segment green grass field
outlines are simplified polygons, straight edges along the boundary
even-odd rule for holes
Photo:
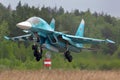
[[[73,57],[73,61],[70,63],[66,60],[64,58],[63,54],[58,54],[54,53],[50,54],[52,55],[52,69],[67,69],[65,70],[69,69],[67,70],[72,69],[87,70],[119,70],[120,68],[120,59],[115,57],[115,56],[100,54],[95,54],[88,52],[81,52],[83,53],[76,54],[72,53]],[[29,70],[33,69],[33,70],[37,69],[41,69],[45,66],[43,66],[44,57],[38,62],[36,62],[34,57],[31,57],[34,59],[28,59],[24,61],[17,59],[11,59],[3,58],[5,59],[0,59],[0,69],[8,69],[12,70],[10,69],[25,70]]]

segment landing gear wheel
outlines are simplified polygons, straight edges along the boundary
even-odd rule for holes
[[[32,50],[37,50],[38,46],[36,45],[32,45]]]
[[[37,56],[36,59],[36,61],[40,61],[40,57]]]
[[[69,61],[67,62],[72,62],[72,56],[70,54],[67,60]]]
[[[37,55],[37,51],[34,50],[34,57],[38,56]]]
[[[40,53],[36,53],[35,58],[36,56],[36,61],[40,61],[41,57],[42,59],[42,54]]]
[[[72,56],[71,56],[69,51],[66,51],[64,54],[65,58],[69,61],[67,62],[72,62]]]
[[[40,61],[40,60],[42,57],[42,51],[43,53],[42,48],[39,48],[38,45],[32,45],[32,50],[34,50],[34,56],[36,57],[36,61]]]

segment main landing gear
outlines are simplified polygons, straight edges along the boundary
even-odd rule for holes
[[[42,54],[43,50],[42,52],[42,47],[37,47],[39,46],[35,44],[33,45],[32,46],[32,50],[34,50],[34,56],[36,57],[36,61],[40,61],[41,57],[42,59]]]
[[[72,62],[72,56],[70,54],[69,50],[66,50],[64,54],[65,58],[69,61],[67,62]]]

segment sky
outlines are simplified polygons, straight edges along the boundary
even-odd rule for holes
[[[95,12],[102,13],[102,12],[112,15],[110,16],[120,17],[120,0],[0,0],[0,4],[1,2],[4,6],[8,6],[10,4],[13,10],[14,9],[15,9],[19,1],[21,1],[22,5],[23,4],[27,3],[29,6],[42,7],[44,4],[44,6],[54,8],[56,6],[59,8],[61,6],[65,9],[63,10],[72,11],[76,9],[79,9],[79,11],[85,11],[89,9],[90,9],[91,12]]]

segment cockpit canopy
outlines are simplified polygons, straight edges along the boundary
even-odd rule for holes
[[[32,24],[38,24],[40,22],[40,18],[38,17],[32,17],[27,20],[26,21],[30,22]]]

